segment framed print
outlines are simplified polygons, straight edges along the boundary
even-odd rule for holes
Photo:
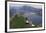
[[[6,8],[5,12],[6,14],[5,15],[7,16],[5,20],[6,20],[5,23],[6,28],[5,26],[6,33],[7,32],[18,31],[16,32],[21,31],[19,32],[24,31],[38,31],[45,30],[45,11],[43,10],[45,10],[44,6],[45,8],[45,3],[43,2],[35,2],[23,1],[7,1],[6,3],[5,10]]]

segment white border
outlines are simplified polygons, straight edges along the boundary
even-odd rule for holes
[[[7,2],[7,29],[8,33],[10,31],[19,31],[30,30],[37,30],[44,29],[44,4],[34,3],[28,3],[16,2]],[[10,3],[15,4],[33,4],[42,5],[42,27],[38,28],[28,28],[16,29],[10,29],[9,26],[9,5]]]

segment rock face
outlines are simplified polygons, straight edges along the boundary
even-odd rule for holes
[[[29,23],[32,27],[32,21],[29,21]]]
[[[26,20],[26,27],[29,26],[27,27],[32,27],[32,21],[30,21]]]
[[[26,19],[26,24],[30,24],[28,25],[32,26],[32,21],[27,18]]]

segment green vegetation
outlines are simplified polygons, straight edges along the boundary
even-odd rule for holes
[[[25,18],[22,16],[20,16],[16,15],[10,22],[10,28],[20,28],[24,27],[26,19],[25,21]]]

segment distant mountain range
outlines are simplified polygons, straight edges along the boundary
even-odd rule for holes
[[[24,6],[26,5],[19,7],[13,7],[15,6],[11,7],[10,6],[11,17],[13,14],[13,16],[17,13],[30,13],[31,12],[39,14],[39,15],[42,14],[42,9],[35,8],[30,6]]]

